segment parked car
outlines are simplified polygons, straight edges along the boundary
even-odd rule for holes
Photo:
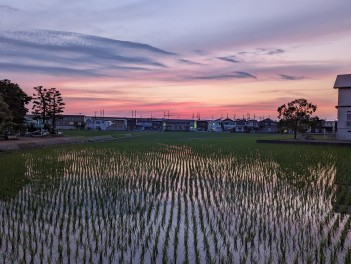
[[[36,131],[35,131],[31,133],[31,137],[41,137],[48,136],[50,133],[46,130],[41,130],[43,131],[38,130]]]

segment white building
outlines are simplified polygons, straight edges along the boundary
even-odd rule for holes
[[[338,104],[336,107],[338,110],[338,114],[337,133],[336,137],[340,140],[351,140],[351,74],[346,74],[342,75],[338,75],[333,88],[338,89]]]
[[[219,119],[216,120],[208,121],[208,131],[213,132],[222,132],[223,130],[222,131],[221,120]]]
[[[225,118],[227,119],[222,120],[222,124],[224,131],[229,131],[233,129],[234,127],[235,129],[235,124],[233,120],[229,118]]]
[[[105,131],[106,130],[110,130],[111,127],[114,123],[111,121],[107,121],[103,119],[97,119],[89,118],[89,116],[86,120],[86,128],[88,129],[97,130],[101,130]]]

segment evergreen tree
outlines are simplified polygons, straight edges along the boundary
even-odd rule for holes
[[[49,102],[48,111],[48,115],[52,120],[53,129],[54,131],[56,127],[56,123],[57,119],[61,118],[64,111],[64,108],[65,104],[63,101],[63,99],[61,93],[55,88],[50,88],[48,91]]]
[[[37,92],[33,94],[33,99],[32,114],[36,116],[37,118],[41,117],[44,127],[46,124],[47,116],[49,111],[50,97],[47,89],[42,86],[37,86],[33,89]]]
[[[52,129],[55,130],[56,126],[56,122],[58,118],[62,117],[62,112],[63,114],[65,104],[62,97],[61,93],[55,88],[46,89],[42,86],[38,86],[33,88],[37,91],[33,96],[33,104],[32,113],[38,117],[42,119],[43,124],[47,126],[47,120],[51,118],[52,124]]]

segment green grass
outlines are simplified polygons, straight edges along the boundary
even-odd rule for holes
[[[122,136],[129,133],[122,131],[105,131],[87,130],[65,130],[61,132],[63,132],[64,136],[75,137],[86,137],[103,136],[110,135],[116,137]]]
[[[206,133],[69,131],[70,136],[88,137],[110,135],[117,137],[114,141],[52,147],[0,155],[0,198],[5,200],[0,202],[0,255],[5,263],[15,256],[14,262],[67,262],[73,259],[77,262],[144,262],[173,262],[188,263],[212,261],[235,263],[244,260],[251,262],[293,262],[296,256],[297,262],[331,262],[349,258],[351,219],[343,214],[335,214],[332,202],[335,193],[338,201],[346,202],[350,200],[347,186],[351,178],[351,147],[298,145],[257,144],[256,139],[287,139],[292,135],[233,134],[227,133]],[[185,237],[184,229],[188,230]]]
[[[239,156],[259,155],[262,157],[275,160],[283,168],[287,171],[293,172],[297,175],[306,175],[306,168],[310,165],[315,165],[321,162],[326,162],[336,166],[338,172],[337,179],[342,182],[346,182],[350,181],[351,161],[351,147],[297,145],[256,144],[256,139],[290,139],[292,135],[268,134],[246,134],[224,133],[208,133],[168,132],[136,132],[114,131],[91,131],[73,130],[64,132],[64,136],[81,137],[89,137],[110,135],[119,139],[115,142],[99,143],[94,143],[87,145],[58,146],[47,149],[39,149],[0,155],[0,167],[3,171],[0,177],[0,197],[13,196],[21,189],[28,180],[25,174],[24,154],[29,152],[38,157],[51,153],[58,148],[63,148],[68,150],[77,149],[94,148],[101,149],[115,147],[126,149],[131,148],[143,151],[158,144],[186,145],[206,154],[219,149],[224,153],[234,153]],[[328,159],[323,157],[328,155]]]

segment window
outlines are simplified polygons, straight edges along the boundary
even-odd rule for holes
[[[347,113],[346,127],[347,126],[349,128],[351,128],[351,113]]]

